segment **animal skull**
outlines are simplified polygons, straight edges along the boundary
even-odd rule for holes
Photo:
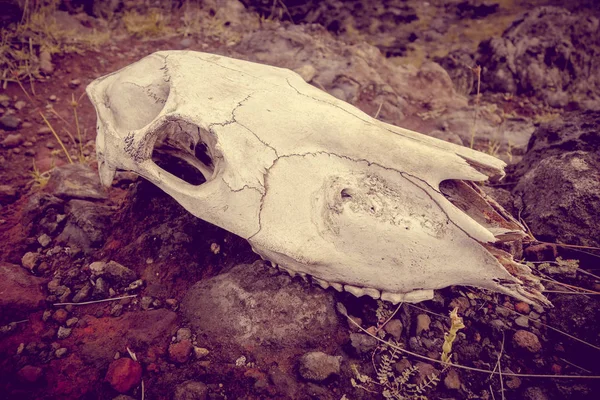
[[[526,266],[514,262],[511,256],[492,244],[524,237],[522,227],[494,201],[486,197],[473,182],[502,177],[505,163],[491,156],[382,122],[304,82],[300,76],[289,70],[192,51],[163,51],[151,55],[119,71],[93,81],[87,90],[98,114],[97,153],[102,184],[109,186],[117,169],[133,171],[154,183],[196,216],[247,239],[258,254],[294,274],[309,275],[324,288],[331,286],[358,296],[366,295],[392,302],[425,300],[433,297],[433,290],[451,285],[469,285],[501,292],[528,302],[548,303],[540,292],[541,285]],[[152,159],[154,148],[161,148],[198,169],[206,180],[201,185],[190,184],[158,166]],[[195,157],[195,150],[205,145],[208,157]]]

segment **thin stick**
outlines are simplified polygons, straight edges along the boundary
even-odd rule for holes
[[[417,358],[423,359],[433,363],[441,364],[446,367],[455,367],[461,369],[488,374],[493,374],[498,375],[498,372],[472,367],[465,366],[453,363],[451,364],[412,352],[401,347],[386,341],[372,334],[350,318],[344,306],[340,303],[338,303],[337,310],[359,329],[363,332],[380,342],[403,353],[411,355]],[[525,374],[509,373],[504,373],[503,376],[512,376],[526,378],[540,378],[563,379],[600,379],[600,376],[562,375]]]
[[[377,332],[384,328],[387,323],[394,317],[399,310],[400,308],[403,304],[403,302],[400,302],[397,307],[396,309],[386,321],[380,326],[376,329]]]
[[[501,388],[501,395],[503,400],[505,400],[504,391],[504,387],[502,375],[501,363],[501,359],[504,349],[505,339],[505,335],[503,330],[502,335],[502,341],[501,346],[500,353],[498,357],[497,363],[499,375],[500,384]]]
[[[44,121],[51,131],[62,148],[62,149],[66,156],[70,164],[74,164],[69,154],[62,141],[52,126],[46,118],[41,111],[39,113],[42,117]]]
[[[377,119],[379,115],[383,105],[383,100],[382,100],[374,117],[374,119]]]
[[[76,306],[93,304],[98,303],[113,301],[130,298],[137,297],[137,295],[127,295],[129,296],[124,296],[115,298],[105,299],[100,300],[92,301],[77,303],[58,303],[52,304],[55,306],[72,305]]]

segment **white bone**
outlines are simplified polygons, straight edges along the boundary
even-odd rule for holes
[[[493,247],[497,235],[524,233],[522,227],[470,182],[502,177],[504,163],[494,157],[382,122],[308,84],[293,71],[214,55],[187,51],[157,52],[123,69],[92,82],[87,91],[98,113],[97,152],[102,183],[110,185],[116,169],[135,171],[165,191],[196,216],[247,239],[258,254],[292,273],[312,276],[341,291],[343,283],[349,292],[393,301],[420,301],[433,296],[433,290],[451,285],[469,285],[498,291],[529,302],[548,303],[539,291],[542,287],[526,266],[510,269],[515,277],[502,265],[516,264],[509,255]],[[161,143],[171,147],[171,152],[195,166],[207,181],[194,186],[158,167],[152,159],[153,149]],[[205,144],[213,165],[193,160],[193,145]],[[451,179],[455,184],[442,195],[440,182]]]

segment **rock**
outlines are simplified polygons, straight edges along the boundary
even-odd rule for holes
[[[444,384],[447,389],[451,389],[456,390],[460,389],[461,385],[460,376],[458,372],[454,369],[450,369],[444,379]]]
[[[270,346],[290,349],[319,344],[321,337],[330,335],[334,336],[341,324],[336,313],[332,294],[303,284],[266,266],[263,262],[257,262],[252,265],[238,265],[226,273],[198,282],[188,291],[181,304],[181,310],[196,334],[201,335],[209,341],[217,339],[220,343],[228,343],[247,348],[251,348],[268,342]]]
[[[62,358],[67,354],[68,350],[67,348],[60,348],[55,351],[55,356],[60,359],[61,358]]]
[[[522,396],[523,400],[547,400],[550,398],[549,397],[541,388],[537,387],[530,387],[526,389],[525,389]]]
[[[515,304],[515,310],[520,313],[523,314],[529,314],[530,312],[530,305],[524,302],[519,302]]]
[[[80,319],[76,317],[72,317],[72,318],[66,320],[65,325],[68,327],[73,327],[79,320]]]
[[[89,201],[79,200],[72,200],[67,203],[66,210],[68,216],[68,220],[62,232],[56,239],[56,243],[71,247],[77,247],[85,254],[91,253],[94,249],[99,247],[103,244],[112,224],[111,218],[112,212],[109,207]]]
[[[185,339],[178,343],[174,343],[170,345],[168,351],[169,355],[169,359],[173,362],[181,364],[186,363],[190,358],[193,350],[193,346],[190,340]]]
[[[147,310],[151,307],[153,300],[153,298],[149,296],[143,296],[140,302],[140,305],[143,310]]]
[[[205,348],[199,347],[194,346],[194,354],[197,360],[198,359],[199,360],[205,358],[210,352],[209,350]]]
[[[0,144],[4,147],[7,148],[14,148],[21,145],[24,141],[24,137],[20,134],[8,134],[3,140]]]
[[[470,303],[468,298],[462,296],[452,299],[448,307],[451,310],[455,309],[453,308],[458,308],[458,314],[460,315],[464,315],[465,311],[470,308]]]
[[[125,393],[140,384],[142,375],[142,368],[140,364],[129,358],[120,358],[120,359],[113,361],[109,366],[105,379],[113,388],[120,393]]]
[[[187,328],[181,328],[177,330],[176,338],[177,342],[179,342],[185,340],[191,340],[192,338],[192,333],[191,329]]]
[[[24,268],[30,271],[34,271],[33,270],[37,264],[40,255],[37,253],[32,252],[28,252],[23,255],[23,256],[21,260],[21,263]]]
[[[536,353],[540,351],[542,347],[538,337],[534,334],[528,331],[523,330],[519,330],[515,332],[513,338],[513,342],[516,347],[524,349],[532,353]]]
[[[188,380],[176,386],[174,395],[172,400],[204,400],[207,398],[208,390],[207,386],[203,382]]]
[[[27,104],[25,101],[21,100],[19,100],[14,104],[14,108],[18,110],[22,110]]]
[[[416,335],[419,336],[422,332],[427,331],[429,331],[431,322],[429,315],[425,314],[420,314],[417,316],[416,327]]]
[[[529,327],[529,319],[525,316],[520,316],[515,319],[515,324],[520,327],[526,328]]]
[[[68,317],[68,313],[66,310],[61,308],[62,309],[57,309],[52,315],[52,319],[58,323],[61,324],[65,323]]]
[[[377,340],[371,336],[361,333],[356,333],[352,332],[354,333],[350,333],[351,344],[358,354],[361,354],[371,352],[378,344]]]
[[[72,300],[72,302],[77,303],[84,301],[88,297],[90,292],[92,288],[91,284],[87,281],[86,283],[75,295]]]
[[[67,328],[62,326],[60,327],[59,328],[57,334],[57,338],[63,340],[61,339],[65,339],[71,335],[72,329],[73,328]]]
[[[105,278],[116,284],[123,286],[127,285],[136,279],[136,274],[128,268],[114,261],[104,262],[103,260],[90,264],[89,268],[92,273],[92,276],[101,277]]]
[[[74,89],[80,86],[81,84],[81,80],[79,79],[74,79],[69,82],[69,87],[73,89]]]
[[[93,293],[93,297],[96,298],[103,299],[109,297],[109,285],[105,279],[101,277],[98,277],[95,282]]]
[[[270,380],[276,388],[279,393],[286,398],[291,399],[296,399],[299,389],[299,385],[297,381],[290,375],[286,373],[277,367],[272,367],[269,371],[268,375]]]
[[[107,194],[105,190],[101,185],[98,173],[85,164],[78,163],[74,163],[55,168],[52,172],[47,185],[48,190],[54,195],[60,198],[67,199],[94,200],[103,200],[107,198]]]
[[[51,237],[44,233],[45,234],[40,235],[37,240],[40,245],[44,248],[48,247],[51,242]]]
[[[85,329],[75,329],[72,335],[75,342],[81,341],[78,351],[79,357],[85,362],[97,368],[102,368],[108,360],[112,360],[116,352],[121,352],[128,346],[135,342],[137,348],[149,348],[153,346],[158,346],[166,349],[169,337],[175,333],[177,313],[163,309],[149,311],[129,312],[119,317],[110,317],[96,318],[90,315],[83,316],[78,323],[85,325]]]
[[[0,117],[0,128],[8,131],[17,130],[20,126],[22,121],[17,117],[13,115],[4,115]],[[8,134],[2,142],[2,146],[9,148],[15,147],[20,145],[25,140],[21,134]]]
[[[432,365],[424,362],[417,362],[415,365],[417,368],[418,373],[415,377],[415,382],[418,384],[422,383],[427,380],[433,375],[440,376],[440,372]]]
[[[597,233],[597,222],[600,218],[600,187],[597,183],[600,179],[600,112],[589,112],[565,113],[562,117],[541,126],[536,130],[530,141],[527,152],[519,164],[514,168],[512,180],[519,181],[512,193],[522,200],[523,211],[522,215],[535,236],[540,240],[596,247],[600,247],[600,237]],[[551,198],[550,202],[544,200]]]
[[[325,381],[330,375],[339,375],[341,358],[340,356],[331,356],[321,352],[310,352],[305,354],[300,358],[298,370],[300,375],[307,380],[318,382]]]
[[[489,323],[492,328],[499,331],[503,331],[507,329],[507,327],[503,320],[497,319],[493,319],[495,320],[491,320],[490,323]]]
[[[14,187],[10,185],[0,184],[0,205],[12,203],[16,198],[17,196],[17,192]]]
[[[42,368],[29,365],[27,365],[19,370],[17,374],[20,380],[26,383],[35,383],[39,381],[43,374]]]
[[[40,53],[39,59],[40,63],[40,71],[46,75],[50,75],[54,72],[54,67],[52,63],[52,59],[51,54],[47,51],[45,50]]]
[[[17,265],[7,263],[0,261],[0,299],[0,317],[7,318],[19,318],[39,309],[44,305],[45,295],[41,288],[47,281],[45,279],[34,277],[21,267]]]
[[[403,325],[401,321],[398,319],[392,319],[384,326],[384,330],[389,334],[396,340],[400,340],[402,333],[403,329]]]
[[[600,31],[598,18],[585,12],[571,13],[564,8],[554,7],[538,7],[518,18],[502,35],[482,42],[479,46],[476,64],[483,66],[482,89],[492,90],[500,92],[534,94],[540,97],[553,107],[565,107],[572,98],[578,99],[579,107],[599,110],[600,77],[589,73],[589,66],[600,60],[597,50],[600,44]]]

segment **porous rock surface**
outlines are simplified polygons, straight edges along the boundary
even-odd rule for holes
[[[522,160],[515,168],[513,175],[519,181],[513,192],[521,200],[522,215],[535,236],[546,241],[589,246],[600,246],[600,237],[598,233],[598,222],[600,218],[600,112],[586,111],[565,114],[563,118],[559,118],[538,128],[529,142],[528,151]]]
[[[299,346],[319,344],[324,336],[335,334],[339,326],[339,322],[334,305],[334,298],[331,293],[291,279],[288,275],[266,266],[265,262],[259,261],[251,265],[245,264],[239,265],[224,274],[196,283],[188,292],[182,301],[181,312],[198,334],[223,343],[228,343],[248,348],[261,345],[291,348]]]

